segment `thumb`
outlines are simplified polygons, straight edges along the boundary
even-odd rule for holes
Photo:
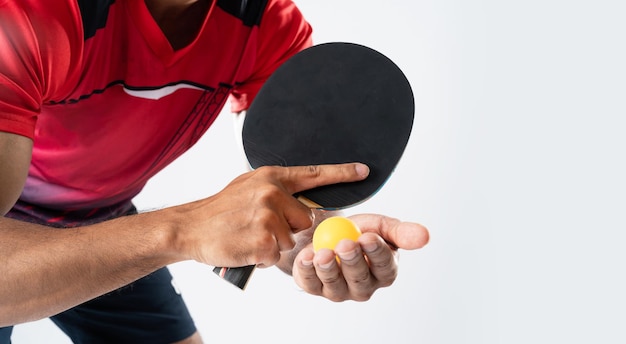
[[[401,249],[410,250],[422,248],[429,242],[429,233],[427,228],[420,224],[412,222],[403,222],[397,219],[381,215],[371,214],[359,214],[350,217],[359,227],[363,233],[370,232],[380,235],[383,239],[391,245]]]

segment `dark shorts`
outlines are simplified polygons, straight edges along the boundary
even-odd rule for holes
[[[76,343],[88,343],[92,344],[105,343],[165,344],[182,340],[192,335],[197,330],[182,298],[172,283],[172,276],[167,268],[163,268],[143,278],[126,286],[51,317],[52,321]],[[11,327],[0,328],[0,344],[10,344]],[[22,214],[8,214],[8,216],[25,220]],[[123,213],[128,214],[137,213],[133,206]],[[99,222],[87,220],[83,223]],[[30,220],[34,218],[29,216]],[[40,222],[36,220],[31,222]]]

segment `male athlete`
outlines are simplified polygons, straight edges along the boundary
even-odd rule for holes
[[[206,132],[230,96],[233,113],[243,114],[268,76],[290,56],[311,45],[311,28],[291,0],[55,0],[0,0],[0,213],[0,328],[0,343],[9,343],[13,324],[49,317],[76,343],[201,343],[201,338],[180,296],[173,290],[167,264],[192,259],[212,266],[275,265],[294,276],[295,282],[307,292],[334,300],[367,300],[376,289],[390,285],[396,278],[395,248],[416,249],[428,243],[428,231],[422,226],[378,215],[352,216],[365,233],[357,243],[344,242],[336,250],[343,262],[339,268],[331,251],[314,254],[309,244],[316,216],[291,195],[299,191],[327,184],[358,181],[367,177],[368,167],[357,163],[290,168],[266,167],[238,176],[223,191],[198,201],[138,215],[131,201],[153,176],[187,150]]]

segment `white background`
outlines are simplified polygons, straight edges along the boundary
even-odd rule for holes
[[[315,28],[315,41],[349,41],[368,45],[386,54],[406,72],[416,95],[416,120],[410,144],[393,178],[372,200],[347,212],[375,212],[423,223],[431,230],[431,244],[419,251],[402,251],[400,276],[392,287],[378,291],[368,303],[335,303],[300,292],[291,279],[274,269],[257,270],[245,293],[218,279],[208,267],[190,261],[171,266],[205,341],[220,343],[616,343],[626,343],[626,308],[623,242],[625,226],[626,188],[624,163],[626,99],[625,4],[620,1],[534,0],[518,1],[404,0],[297,1]],[[153,180],[135,202],[142,208],[156,208],[188,201],[216,193],[245,168],[235,144],[230,116],[226,112],[197,146]],[[68,339],[47,320],[16,326],[13,343],[69,343]]]

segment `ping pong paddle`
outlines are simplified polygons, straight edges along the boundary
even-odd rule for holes
[[[367,179],[358,182],[329,185],[304,191],[295,196],[309,207],[332,210],[341,209],[357,205],[371,197],[382,187],[394,170],[404,151],[412,129],[414,114],[414,99],[411,87],[406,77],[394,62],[376,50],[355,43],[331,42],[312,46],[294,55],[279,67],[267,80],[246,113],[242,133],[244,151],[252,169],[267,165],[293,166],[363,162],[371,169]],[[243,290],[255,266],[225,268],[215,267],[214,272]]]

